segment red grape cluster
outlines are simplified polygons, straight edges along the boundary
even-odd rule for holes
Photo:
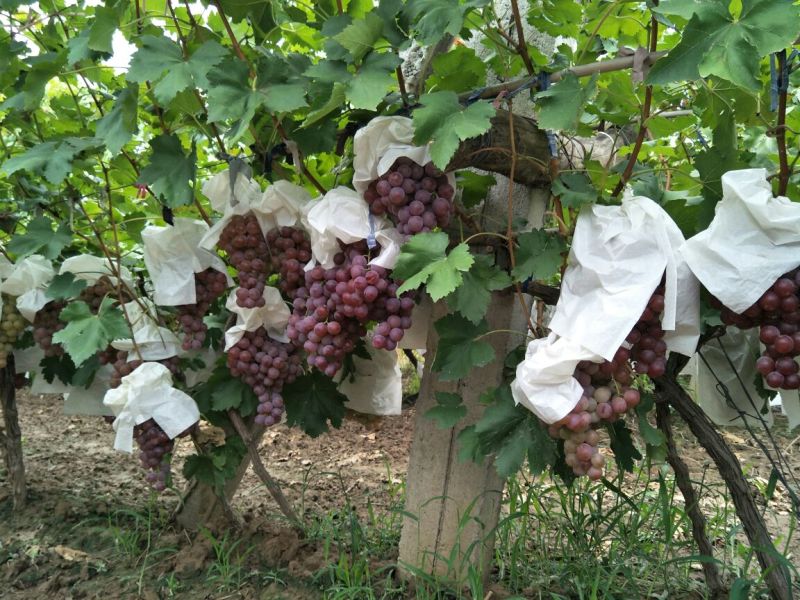
[[[225,274],[215,269],[210,268],[194,274],[195,280],[196,303],[188,305],[177,306],[179,323],[184,334],[182,345],[184,350],[196,350],[201,348],[206,337],[207,327],[203,320],[211,305],[216,299],[224,293],[227,287],[227,279]]]
[[[411,328],[411,313],[415,303],[409,295],[397,296],[398,285],[388,280],[386,269],[368,264],[363,247],[355,245],[343,248],[334,258],[335,266],[328,270],[318,265],[305,273],[305,286],[298,288],[294,294],[293,303],[287,334],[292,342],[306,351],[309,365],[315,367],[329,376],[334,376],[341,366],[343,358],[354,349],[356,342],[366,335],[366,324],[372,320],[378,323],[372,341],[374,347],[394,350],[407,329]]]
[[[17,309],[15,299],[9,296],[3,296],[2,301],[2,317],[0,320],[0,368],[5,368],[8,356],[12,351],[15,344],[19,336],[24,330],[26,326],[26,322]]]
[[[408,235],[430,231],[437,227],[444,227],[448,225],[454,210],[453,203],[455,191],[444,174],[429,161],[424,167],[407,158],[399,158],[389,171],[370,184],[364,195],[365,200],[369,203],[372,214],[380,216],[386,214],[392,217],[400,233]]]
[[[138,359],[128,360],[128,351],[116,351],[116,360],[112,363],[112,371],[109,384],[111,388],[117,388],[121,383],[122,378],[130,374],[141,365],[144,361]],[[171,357],[154,362],[159,362],[168,368],[174,378],[181,378],[180,361],[179,357]]]
[[[637,373],[646,374],[654,378],[663,376],[666,370],[666,361],[667,345],[663,338],[665,333],[661,325],[660,316],[664,309],[664,287],[662,283],[652,295],[639,320],[625,340],[631,347],[628,354],[635,362],[635,369]],[[618,352],[626,353],[626,349],[622,347]]]
[[[45,357],[61,357],[64,352],[62,346],[53,343],[53,335],[66,327],[66,323],[62,322],[59,318],[60,313],[67,303],[62,300],[56,300],[48,303],[36,313],[33,323],[33,334],[34,340],[44,352]],[[95,283],[83,289],[78,296],[78,300],[85,302],[93,314],[97,314],[104,298],[110,294],[117,298],[121,292],[111,282],[108,277],[102,276]],[[125,289],[122,289],[122,298],[125,303],[132,299]],[[100,357],[102,363],[108,362],[102,351]]]
[[[218,244],[228,255],[231,265],[236,269],[239,286],[236,292],[236,301],[238,306],[245,308],[257,308],[265,305],[263,294],[270,268],[268,245],[256,218],[251,212],[246,215],[235,215],[222,231]]]
[[[293,382],[301,370],[299,356],[294,345],[276,341],[271,338],[263,327],[253,331],[249,331],[227,352],[227,365],[232,375],[239,378],[252,388],[259,401],[255,422],[261,425],[269,426],[279,422],[284,410],[284,404],[281,392],[284,384]]]
[[[174,442],[152,418],[134,427],[134,437],[140,450],[139,459],[147,472],[145,478],[154,490],[161,492],[166,488],[171,472],[171,454],[174,447]],[[127,361],[128,353],[124,351],[119,351],[116,356],[109,384],[111,388],[117,388],[121,383],[121,379],[136,370],[144,362],[140,360]],[[179,360],[176,356],[158,361],[169,369],[174,378],[179,375]],[[183,437],[189,434],[195,425],[180,433],[177,437]]]
[[[302,229],[288,226],[270,230],[267,235],[267,241],[270,254],[270,265],[273,272],[280,273],[279,289],[290,298],[297,289],[303,285],[304,279],[303,271],[304,265],[310,261],[312,255],[310,243],[307,234]]]
[[[63,349],[60,344],[53,344],[53,335],[57,332],[66,327],[66,323],[60,321],[59,316],[60,312],[67,304],[62,301],[51,301],[36,313],[33,323],[33,337],[35,342],[43,351],[45,357],[60,357],[63,353]]]
[[[721,318],[724,323],[744,329],[760,326],[759,339],[765,346],[765,350],[756,363],[757,370],[762,374],[766,383],[772,388],[792,390],[800,388],[800,366],[795,359],[800,353],[800,268],[796,268],[782,276],[751,306],[741,314],[734,313],[714,298],[711,304],[721,310]]]
[[[640,403],[640,393],[629,386],[632,380],[627,351],[622,347],[616,354],[613,360],[596,363],[584,361],[578,364],[574,376],[583,388],[583,394],[577,404],[569,414],[547,428],[550,436],[564,440],[565,460],[577,476],[587,475],[592,481],[602,478],[605,458],[598,450],[599,438],[597,428],[603,424],[613,422]]]

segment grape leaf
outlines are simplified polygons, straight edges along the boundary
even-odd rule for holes
[[[228,377],[225,381],[215,386],[211,393],[211,409],[217,411],[226,411],[232,409],[236,410],[244,417],[248,416],[240,411],[243,406],[257,404],[257,399],[252,389],[243,382],[237,378]]]
[[[468,270],[474,261],[467,245],[463,243],[458,245],[446,256],[445,252],[449,241],[449,236],[442,232],[418,234],[401,247],[401,252],[394,269],[393,278],[405,280],[397,294],[416,289],[424,283],[432,299],[436,301],[453,292],[462,282],[462,272]]]
[[[21,75],[21,90],[0,104],[0,110],[16,109],[33,111],[40,107],[48,82],[60,72],[66,61],[66,53],[62,51],[58,53],[50,52],[33,57],[29,59],[30,67],[27,71]]]
[[[439,91],[450,90],[456,92],[478,88],[485,85],[487,69],[486,63],[478,57],[474,50],[465,46],[454,46],[451,50],[435,57],[432,62],[432,73],[426,82],[426,89],[432,91]]]
[[[688,23],[682,30],[682,37],[678,45],[652,67],[647,78],[648,83],[658,84],[716,76],[752,90],[757,90],[762,86],[757,76],[759,72],[759,62],[762,57],[792,45],[800,28],[800,7],[791,2],[779,0],[743,0],[740,13],[737,17],[730,13],[727,0],[709,0],[693,7],[687,2],[671,2],[658,9],[661,13],[685,16],[691,11],[692,15]]]
[[[395,68],[400,64],[400,59],[395,54],[387,53],[378,54],[372,51],[366,58],[355,75],[351,79],[347,87],[347,99],[355,109],[375,110],[384,97],[387,91],[395,82]]]
[[[51,260],[59,256],[63,248],[70,244],[72,234],[67,222],[62,222],[54,233],[51,220],[43,216],[39,216],[30,221],[24,234],[13,237],[8,244],[8,249],[18,257],[22,257],[38,253]]]
[[[194,197],[194,193],[191,184],[195,177],[196,157],[194,150],[187,156],[183,153],[183,149],[179,138],[173,134],[163,134],[149,141],[153,151],[148,165],[142,169],[139,179],[140,183],[149,185],[153,192],[166,206],[175,207],[191,203]]]
[[[2,169],[8,176],[19,170],[25,170],[42,173],[49,182],[55,185],[60,184],[71,171],[74,158],[80,153],[88,149],[99,145],[95,138],[85,138],[70,137],[57,141],[50,141],[41,143],[21,154],[15,155],[3,163]]]
[[[436,321],[434,325],[439,337],[439,341],[432,368],[439,373],[439,379],[443,381],[449,381],[461,379],[471,372],[473,368],[483,366],[495,359],[495,352],[493,347],[483,339],[477,339],[488,332],[488,326],[485,320],[477,324],[473,324],[461,315],[457,314],[450,314]]]
[[[501,290],[511,285],[512,281],[508,274],[494,266],[492,259],[485,255],[478,255],[473,257],[474,261],[470,269],[462,275],[462,283],[447,299],[449,305],[475,324],[479,323],[485,316],[491,297],[491,291]]]
[[[599,195],[591,180],[585,172],[567,172],[562,174],[552,183],[552,190],[553,194],[559,196],[562,206],[568,208],[577,208],[584,204],[596,202]]]
[[[132,137],[137,132],[138,96],[138,86],[130,85],[119,93],[111,110],[98,120],[96,126],[96,134],[99,139],[103,140],[109,152],[113,155],[118,154],[122,148]]]
[[[660,447],[665,445],[666,439],[662,431],[652,426],[647,418],[648,414],[654,407],[654,399],[653,395],[649,393],[641,392],[641,402],[637,405],[635,410],[638,418],[638,426],[639,434],[648,446]]]
[[[156,82],[153,91],[156,98],[162,104],[168,103],[181,91],[190,86],[206,87],[208,85],[207,74],[211,68],[229,56],[229,52],[215,41],[208,41],[195,51],[189,59],[185,60],[180,46],[168,37],[145,35],[140,38],[141,45],[132,58],[127,75],[128,81],[141,83],[147,81]]]
[[[337,388],[332,379],[314,369],[308,373],[299,377],[293,382],[284,386],[282,393],[285,402],[287,417],[287,425],[292,426],[298,425],[308,436],[315,437],[328,431],[328,420],[334,428],[340,427],[345,411],[344,405],[347,399]]]
[[[70,385],[76,372],[76,367],[69,355],[63,354],[61,357],[55,356],[41,358],[40,364],[42,375],[47,382],[52,384],[56,377],[64,384]]]
[[[375,12],[370,12],[362,19],[358,19],[354,20],[340,32],[332,37],[341,45],[347,49],[355,61],[359,61],[368,52],[373,49],[374,45],[382,36],[383,26],[383,21]]]
[[[65,272],[54,276],[45,292],[46,297],[52,299],[67,299],[77,297],[83,289],[87,287],[87,282],[82,279],[76,279],[74,274],[70,272]]]
[[[517,472],[528,457],[531,473],[538,474],[555,460],[555,445],[546,431],[529,411],[515,403],[508,385],[502,385],[494,390],[494,403],[487,407],[482,417],[475,425],[474,431],[478,438],[478,444],[483,454],[495,453],[495,467],[501,476],[508,477]]]
[[[549,233],[542,229],[537,229],[520,234],[517,239],[518,247],[516,253],[516,265],[511,274],[519,281],[523,281],[529,278],[536,280],[546,280],[558,273],[562,263],[562,255],[566,250],[566,245],[562,237],[556,233]]]
[[[416,20],[417,39],[424,45],[432,45],[439,41],[445,34],[458,35],[463,25],[466,13],[473,9],[489,4],[489,0],[469,0],[458,2],[450,0],[410,0],[403,11],[412,21]]]
[[[617,464],[623,471],[632,472],[634,467],[634,461],[642,459],[642,456],[634,444],[631,432],[627,427],[623,421],[617,421],[608,427],[611,448],[614,453]]]
[[[428,410],[424,415],[427,418],[434,420],[440,429],[450,429],[467,414],[467,408],[464,406],[462,398],[457,393],[437,392],[435,394],[437,405]]]
[[[76,301],[69,304],[60,312],[59,319],[67,323],[65,328],[57,332],[53,336],[54,343],[60,343],[72,359],[76,366],[83,364],[87,359],[98,351],[105,349],[112,340],[130,337],[130,331],[120,309],[113,306],[115,300],[107,296],[102,302],[97,314],[93,315],[88,305],[82,301]]]
[[[575,131],[578,127],[586,103],[595,96],[596,89],[597,75],[593,75],[587,82],[581,82],[573,73],[567,73],[564,77],[549,88],[536,94],[536,101],[539,109],[538,114],[538,123],[541,128],[545,129]]]
[[[414,141],[417,145],[430,142],[431,159],[438,168],[445,169],[457,150],[459,142],[483,134],[491,128],[491,119],[495,114],[495,109],[491,103],[479,101],[464,107],[459,103],[457,93],[450,91],[442,91],[421,95],[420,100],[422,107],[415,110],[412,117],[415,130]]]
[[[221,494],[226,482],[234,477],[246,453],[246,447],[239,436],[227,436],[224,444],[204,449],[204,454],[195,454],[188,456],[184,464],[183,473],[188,478],[193,478],[214,488],[217,494]]]
[[[470,208],[475,206],[486,199],[490,188],[496,185],[497,181],[494,175],[488,174],[483,175],[467,170],[462,170],[457,172],[457,186],[461,193],[461,202],[465,208]]]
[[[109,54],[113,53],[112,41],[113,33],[119,26],[120,15],[118,8],[99,6],[95,8],[94,18],[89,26],[88,31],[87,47],[92,50],[98,51]]]

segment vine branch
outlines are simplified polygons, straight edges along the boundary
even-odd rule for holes
[[[647,85],[645,89],[645,96],[641,112],[641,118],[637,135],[634,146],[624,170],[617,184],[612,192],[612,196],[618,196],[632,176],[637,159],[647,133],[647,122],[650,116],[653,93],[652,85]],[[657,46],[658,32],[658,22],[654,14],[651,18],[651,22],[649,44],[649,51],[651,54],[655,52]],[[655,5],[659,4],[656,0]]]
[[[784,81],[784,75],[788,74],[786,50],[782,50],[777,55],[778,87],[778,107],[776,131],[776,139],[779,161],[778,195],[785,196],[786,194],[791,169],[788,163],[786,140],[786,118],[788,87],[788,81]]]
[[[511,6],[517,34],[516,48],[524,64],[529,75],[533,75],[535,73],[535,69],[529,54],[525,38],[523,26],[517,0],[511,0]]]

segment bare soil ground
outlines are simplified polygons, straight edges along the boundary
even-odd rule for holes
[[[12,513],[4,473],[0,470],[0,599],[9,600],[144,598],[296,598],[300,600],[323,597],[313,577],[322,568],[336,561],[335,550],[320,542],[305,542],[283,525],[276,506],[252,471],[248,472],[231,506],[243,519],[242,531],[220,530],[193,536],[173,528],[168,521],[179,499],[175,490],[152,496],[135,459],[113,451],[113,429],[98,417],[62,417],[59,396],[32,396],[24,392],[18,396],[29,490],[29,506],[20,513]],[[352,419],[328,435],[313,439],[281,424],[266,432],[260,452],[271,473],[279,480],[291,502],[310,517],[329,514],[351,502],[362,516],[389,510],[393,496],[387,491],[401,483],[406,470],[415,410],[409,408],[400,416],[369,425]],[[766,485],[771,470],[759,448],[742,432],[724,434],[746,468],[750,481]],[[677,440],[695,477],[713,480],[713,466],[682,427]],[[791,507],[781,490],[766,512],[772,531],[786,531],[791,521]],[[786,455],[796,464],[800,443],[786,429],[785,421],[779,418],[774,435]],[[177,472],[191,442],[182,439],[177,449]],[[184,483],[178,472],[175,483],[179,490]],[[246,582],[237,587],[237,576]]]

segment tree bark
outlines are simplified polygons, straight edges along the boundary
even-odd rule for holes
[[[21,434],[16,403],[15,370],[13,355],[9,354],[6,365],[0,372],[0,399],[2,406],[5,432],[3,436],[5,444],[5,459],[12,496],[12,506],[15,511],[24,508],[27,495],[26,479],[23,458]]]
[[[686,511],[692,524],[692,534],[700,553],[711,560],[701,563],[709,593],[709,597],[713,600],[723,600],[727,595],[716,564],[710,561],[714,559],[714,551],[706,532],[706,520],[699,506],[699,500],[692,485],[689,471],[686,463],[682,460],[676,447],[671,424],[670,408],[665,402],[659,401],[656,406],[657,426],[665,434],[667,450],[667,460],[675,474],[676,482],[684,498]]]
[[[448,171],[470,167],[510,176],[511,172],[511,144],[509,112],[498,108],[496,115],[491,119],[492,127],[485,134],[463,141],[446,169]],[[548,187],[551,181],[549,168],[550,152],[546,132],[539,128],[533,119],[514,114],[514,147],[517,155],[514,177],[514,182],[532,187]]]
[[[674,407],[714,462],[730,493],[738,516],[742,523],[744,530],[761,566],[765,583],[769,589],[771,600],[792,600],[790,572],[775,558],[778,554],[764,521],[755,504],[738,460],[707,416],[680,385],[677,381],[677,374],[689,359],[674,354],[670,359],[667,373],[662,377],[654,380],[657,394],[664,401]]]

